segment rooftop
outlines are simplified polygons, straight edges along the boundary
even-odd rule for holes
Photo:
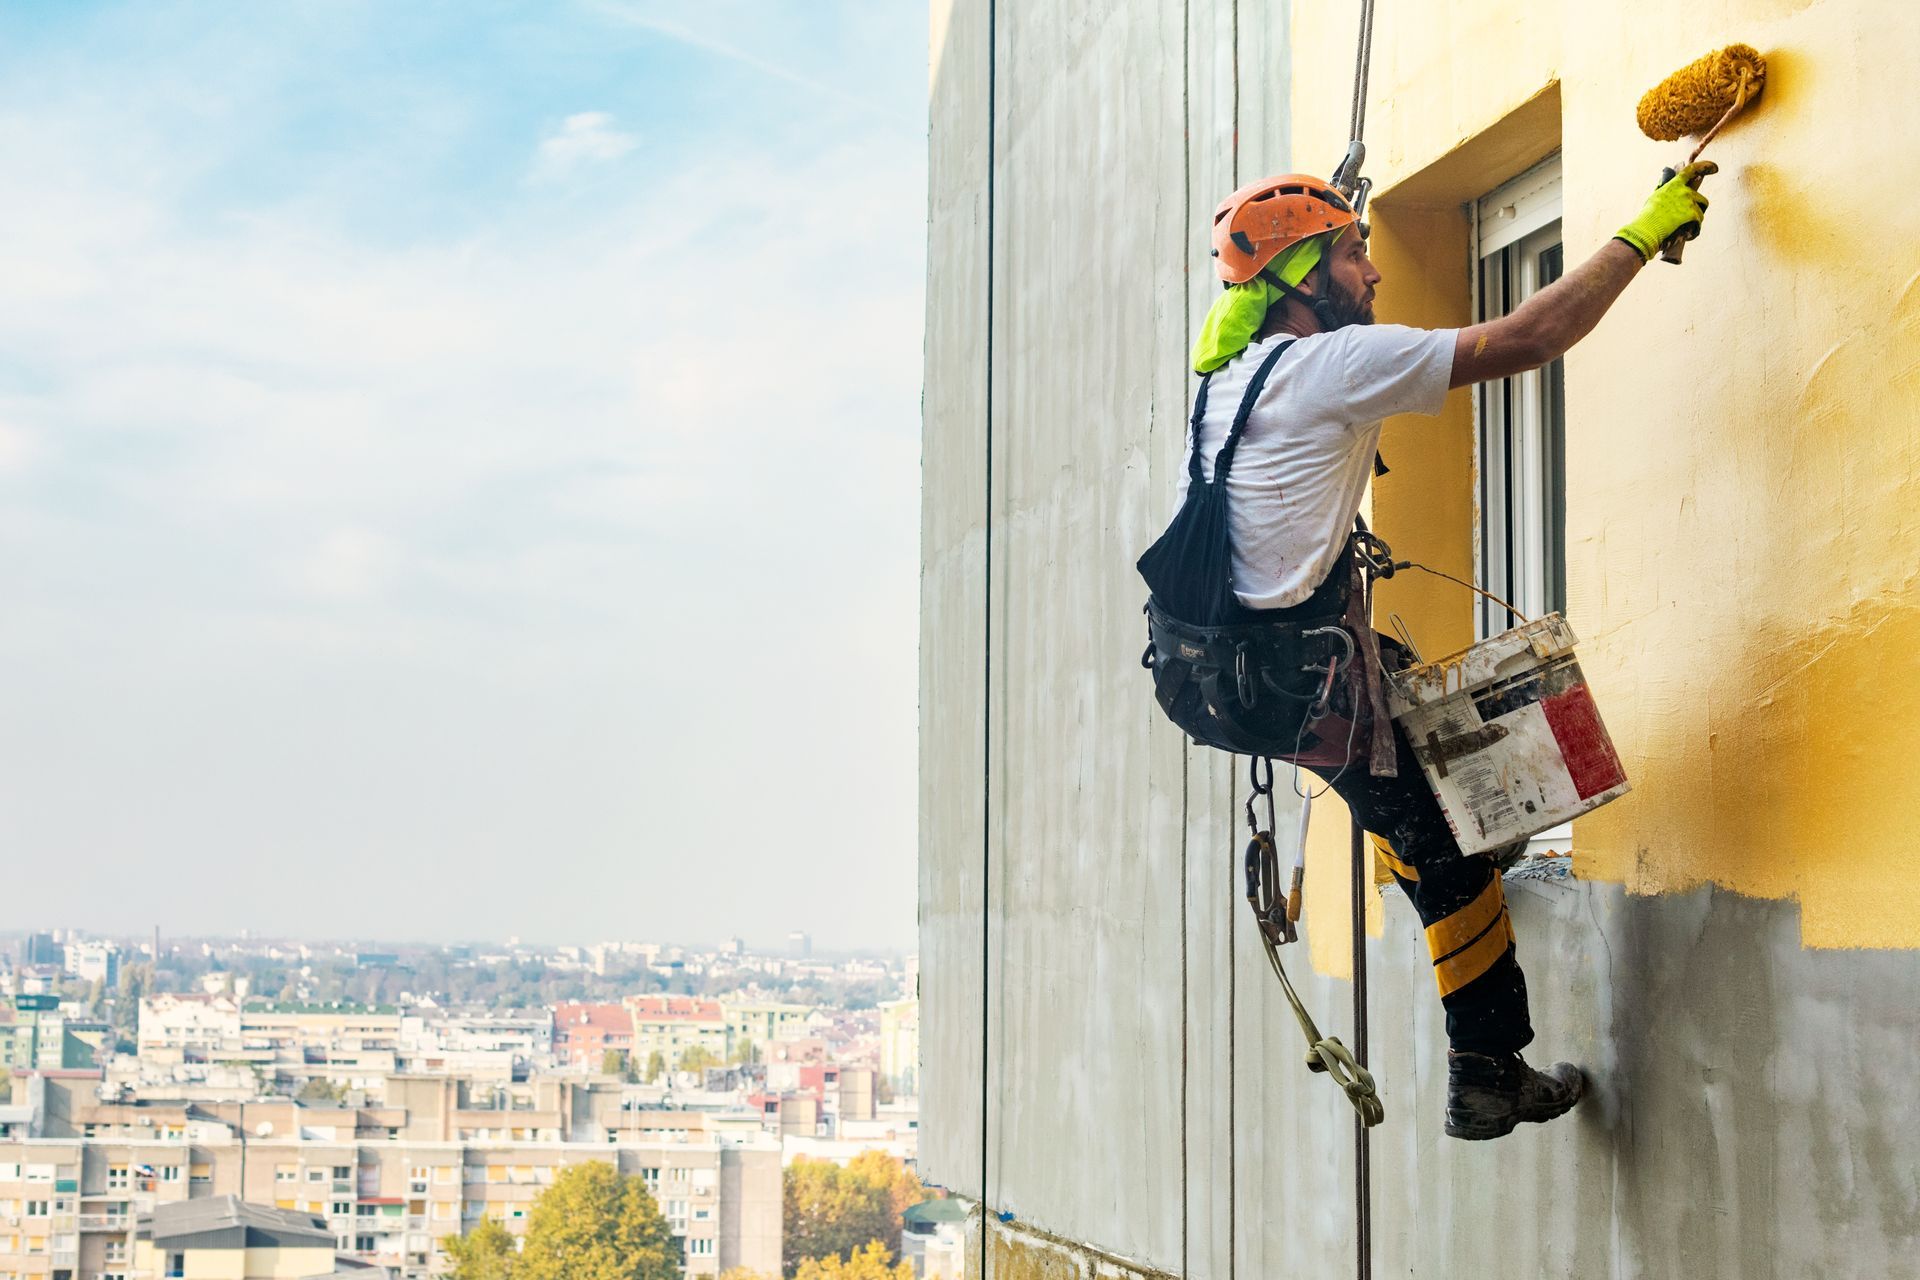
[[[159,1204],[139,1225],[139,1237],[176,1248],[260,1248],[281,1247],[334,1249],[334,1234],[314,1215],[253,1204],[231,1195]]]

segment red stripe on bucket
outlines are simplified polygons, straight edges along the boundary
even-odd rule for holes
[[[1541,705],[1578,795],[1582,801],[1626,782],[1625,774],[1587,686],[1580,684],[1560,694],[1543,699]]]

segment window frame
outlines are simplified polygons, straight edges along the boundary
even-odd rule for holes
[[[1476,581],[1533,618],[1566,607],[1565,410],[1564,358],[1542,368],[1474,386],[1474,560]],[[1556,152],[1468,205],[1472,221],[1471,313],[1476,324],[1502,315],[1565,272],[1562,154]],[[1483,640],[1513,625],[1501,607],[1481,596],[1476,599],[1475,640]],[[1569,821],[1529,839],[1529,856],[1571,851],[1572,825]],[[1557,249],[1559,269],[1543,280],[1542,259]],[[1491,310],[1488,284],[1497,279],[1502,295],[1499,311]]]

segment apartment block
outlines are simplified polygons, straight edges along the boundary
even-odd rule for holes
[[[919,1002],[917,997],[881,1003],[880,1062],[881,1076],[896,1093],[914,1096],[918,1091],[919,1051]]]
[[[730,1051],[728,1021],[718,1001],[687,997],[644,996],[629,998],[625,1003],[631,1019],[632,1035],[631,1056],[636,1065],[644,1067],[654,1053],[658,1052],[670,1069],[680,1064],[688,1050],[698,1047],[706,1051],[717,1061],[726,1061]]]
[[[309,1107],[292,1101],[183,1103],[99,1101],[94,1080],[43,1080],[34,1088],[33,1116],[0,1145],[0,1279],[110,1280],[135,1274],[141,1220],[168,1205],[223,1196],[320,1221],[341,1255],[418,1280],[447,1271],[442,1242],[490,1219],[519,1234],[541,1190],[571,1164],[600,1159],[645,1180],[682,1242],[687,1276],[716,1275],[735,1266],[771,1273],[780,1270],[781,1181],[779,1144],[749,1115],[742,1124],[696,1113],[645,1108],[615,1082],[550,1079],[499,1108],[475,1108],[469,1083],[442,1076],[390,1080],[383,1108]]]
[[[181,1277],[185,1280],[277,1280],[282,1277],[322,1280],[344,1277],[354,1280],[375,1280],[388,1274],[384,1269],[336,1256],[333,1236],[317,1217],[248,1204],[231,1195],[159,1206],[136,1227],[131,1276]]]
[[[229,994],[196,994],[164,994],[141,999],[136,1038],[141,1061],[154,1066],[243,1062],[276,1069],[276,1074],[378,1077],[396,1070],[402,1018],[397,1008],[252,1002]]]
[[[606,1053],[611,1050],[627,1055],[633,1048],[633,1024],[631,1016],[623,1006],[616,1004],[562,1004],[555,1008],[552,1016],[554,1057],[558,1065],[596,1071],[600,1069]]]
[[[809,1021],[815,1010],[807,1005],[765,1001],[728,1000],[723,998],[720,1002],[731,1039],[730,1049],[744,1042],[763,1050],[765,1046],[779,1041],[804,1037],[811,1033]]]

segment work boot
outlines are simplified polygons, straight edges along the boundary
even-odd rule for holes
[[[1507,1135],[1521,1122],[1544,1122],[1565,1114],[1579,1102],[1585,1091],[1586,1080],[1580,1068],[1569,1063],[1557,1063],[1544,1072],[1534,1070],[1517,1054],[1494,1056],[1471,1052],[1450,1051],[1445,1133],[1464,1140],[1487,1140]]]

